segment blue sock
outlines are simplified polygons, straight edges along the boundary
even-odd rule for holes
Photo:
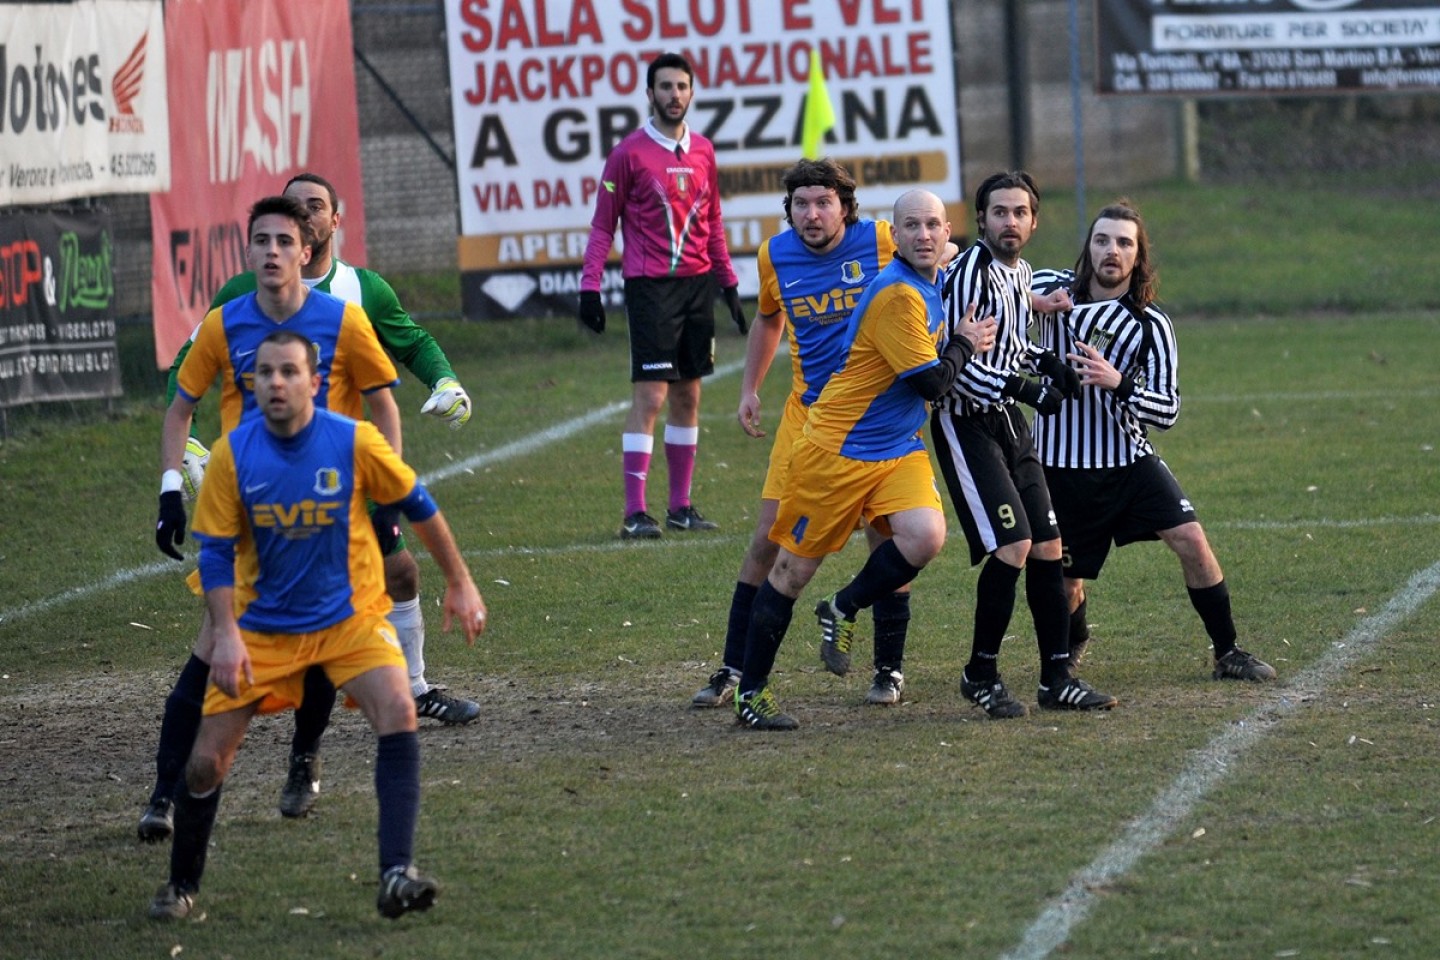
[[[795,600],[779,593],[766,581],[759,588],[753,602],[751,619],[747,637],[743,671],[739,687],[741,693],[753,693],[763,688],[767,682],[779,649],[792,618]]]
[[[182,784],[176,800],[169,881],[182,891],[194,892],[198,890],[205,866],[207,850],[215,821],[223,785],[218,786],[205,797],[194,797]]]
[[[908,563],[892,539],[886,541],[871,553],[861,571],[843,588],[835,595],[835,605],[847,619],[852,619],[857,611],[870,607],[882,598],[893,593],[912,581],[921,570]]]
[[[743,668],[746,640],[754,601],[759,588],[742,582],[737,581],[734,591],[728,619],[723,658],[723,665],[737,672]]]
[[[162,799],[173,798],[180,792],[185,766],[197,735],[201,720],[203,703],[208,681],[209,665],[192,654],[187,661],[166,701],[156,754],[156,782],[150,799],[152,803]]]
[[[378,739],[374,774],[379,813],[377,834],[381,875],[393,867],[407,868],[413,863],[413,846],[420,805],[420,750],[417,732],[412,731],[382,736]]]

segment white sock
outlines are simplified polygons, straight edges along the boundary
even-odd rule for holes
[[[413,695],[418,698],[430,689],[425,677],[425,665],[423,653],[425,634],[419,596],[407,601],[396,601],[388,618],[396,630],[406,660]]]

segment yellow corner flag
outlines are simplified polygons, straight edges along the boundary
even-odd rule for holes
[[[820,155],[820,146],[826,132],[835,126],[834,108],[830,98],[819,56],[818,50],[811,49],[809,84],[804,110],[802,145],[802,156],[807,159],[817,159]]]

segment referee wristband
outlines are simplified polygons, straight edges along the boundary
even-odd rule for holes
[[[173,469],[169,469],[162,472],[161,489],[160,493],[174,492],[181,491],[183,486],[181,471]]]
[[[1128,400],[1136,388],[1136,383],[1133,377],[1127,376],[1122,376],[1119,382],[1112,392],[1119,400],[1123,401]]]

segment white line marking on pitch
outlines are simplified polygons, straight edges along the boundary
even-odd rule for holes
[[[1273,698],[1221,733],[1195,755],[1185,770],[1155,798],[1149,810],[1131,823],[1122,836],[1073,877],[1065,891],[1049,905],[1031,925],[1017,948],[1003,955],[1002,960],[1042,960],[1065,943],[1072,929],[1089,915],[1099,894],[1129,872],[1137,862],[1182,826],[1195,809],[1249,748],[1307,699],[1320,695],[1335,677],[1371,652],[1375,645],[1440,589],[1440,562],[1414,575],[1380,612],[1361,621],[1325,655],[1278,690]]]
[[[628,408],[629,400],[610,404],[585,415],[557,424],[524,438],[447,465],[422,475],[419,479],[426,484],[438,482],[462,473],[529,454],[605,421]],[[28,618],[66,604],[146,578],[183,569],[174,562],[161,561],[119,571],[103,579],[7,610],[0,609],[0,626]],[[744,361],[733,361],[716,368],[706,381],[728,376],[743,369]]]

